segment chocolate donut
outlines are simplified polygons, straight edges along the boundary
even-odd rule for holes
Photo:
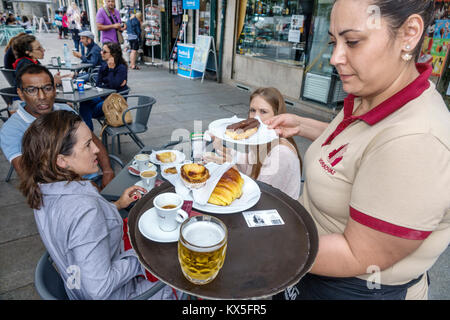
[[[257,119],[251,118],[229,125],[226,128],[225,134],[235,140],[240,140],[249,138],[251,136],[256,133],[260,125],[260,123]]]

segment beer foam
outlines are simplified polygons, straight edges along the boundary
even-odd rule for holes
[[[225,238],[225,232],[220,226],[215,223],[208,221],[200,221],[188,225],[183,228],[183,238],[188,242],[196,246],[207,247],[216,246],[212,248],[194,248],[188,244],[184,243],[186,247],[194,251],[201,252],[206,252],[214,250],[220,247],[219,243]]]

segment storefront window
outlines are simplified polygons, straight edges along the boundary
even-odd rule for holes
[[[210,18],[211,14],[210,9],[210,0],[201,0],[200,2],[199,17],[199,23],[198,34],[201,35],[210,35],[210,29],[211,23]]]
[[[241,0],[240,5],[238,27],[237,54],[261,58],[302,67],[304,63],[304,54],[306,39],[308,32],[306,29],[309,24],[312,12],[313,0],[308,1],[296,0]]]

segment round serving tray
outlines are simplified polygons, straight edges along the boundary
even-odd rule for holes
[[[316,227],[311,217],[299,202],[291,198],[277,189],[258,181],[262,193],[259,202],[247,211],[276,209],[284,221],[285,225],[249,228],[241,213],[225,215],[206,213],[217,217],[223,221],[228,229],[228,244],[225,262],[216,279],[205,285],[195,285],[189,282],[182,274],[177,255],[177,243],[161,243],[149,240],[140,233],[138,226],[139,219],[142,214],[153,206],[153,200],[156,195],[166,192],[175,192],[173,186],[167,182],[154,189],[137,202],[130,212],[128,219],[129,234],[132,245],[136,252],[141,263],[145,266],[147,270],[163,282],[175,288],[195,296],[207,299],[256,299],[272,296],[297,283],[310,269],[316,256],[318,248],[318,235]]]

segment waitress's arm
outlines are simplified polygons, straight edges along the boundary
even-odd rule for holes
[[[353,277],[371,272],[369,267],[376,266],[381,271],[393,265],[413,252],[422,244],[423,240],[411,240],[402,238],[387,234],[365,226],[350,218],[343,234],[333,234],[320,236],[319,241],[319,248],[317,256],[313,266],[310,272],[314,274],[333,277]]]

